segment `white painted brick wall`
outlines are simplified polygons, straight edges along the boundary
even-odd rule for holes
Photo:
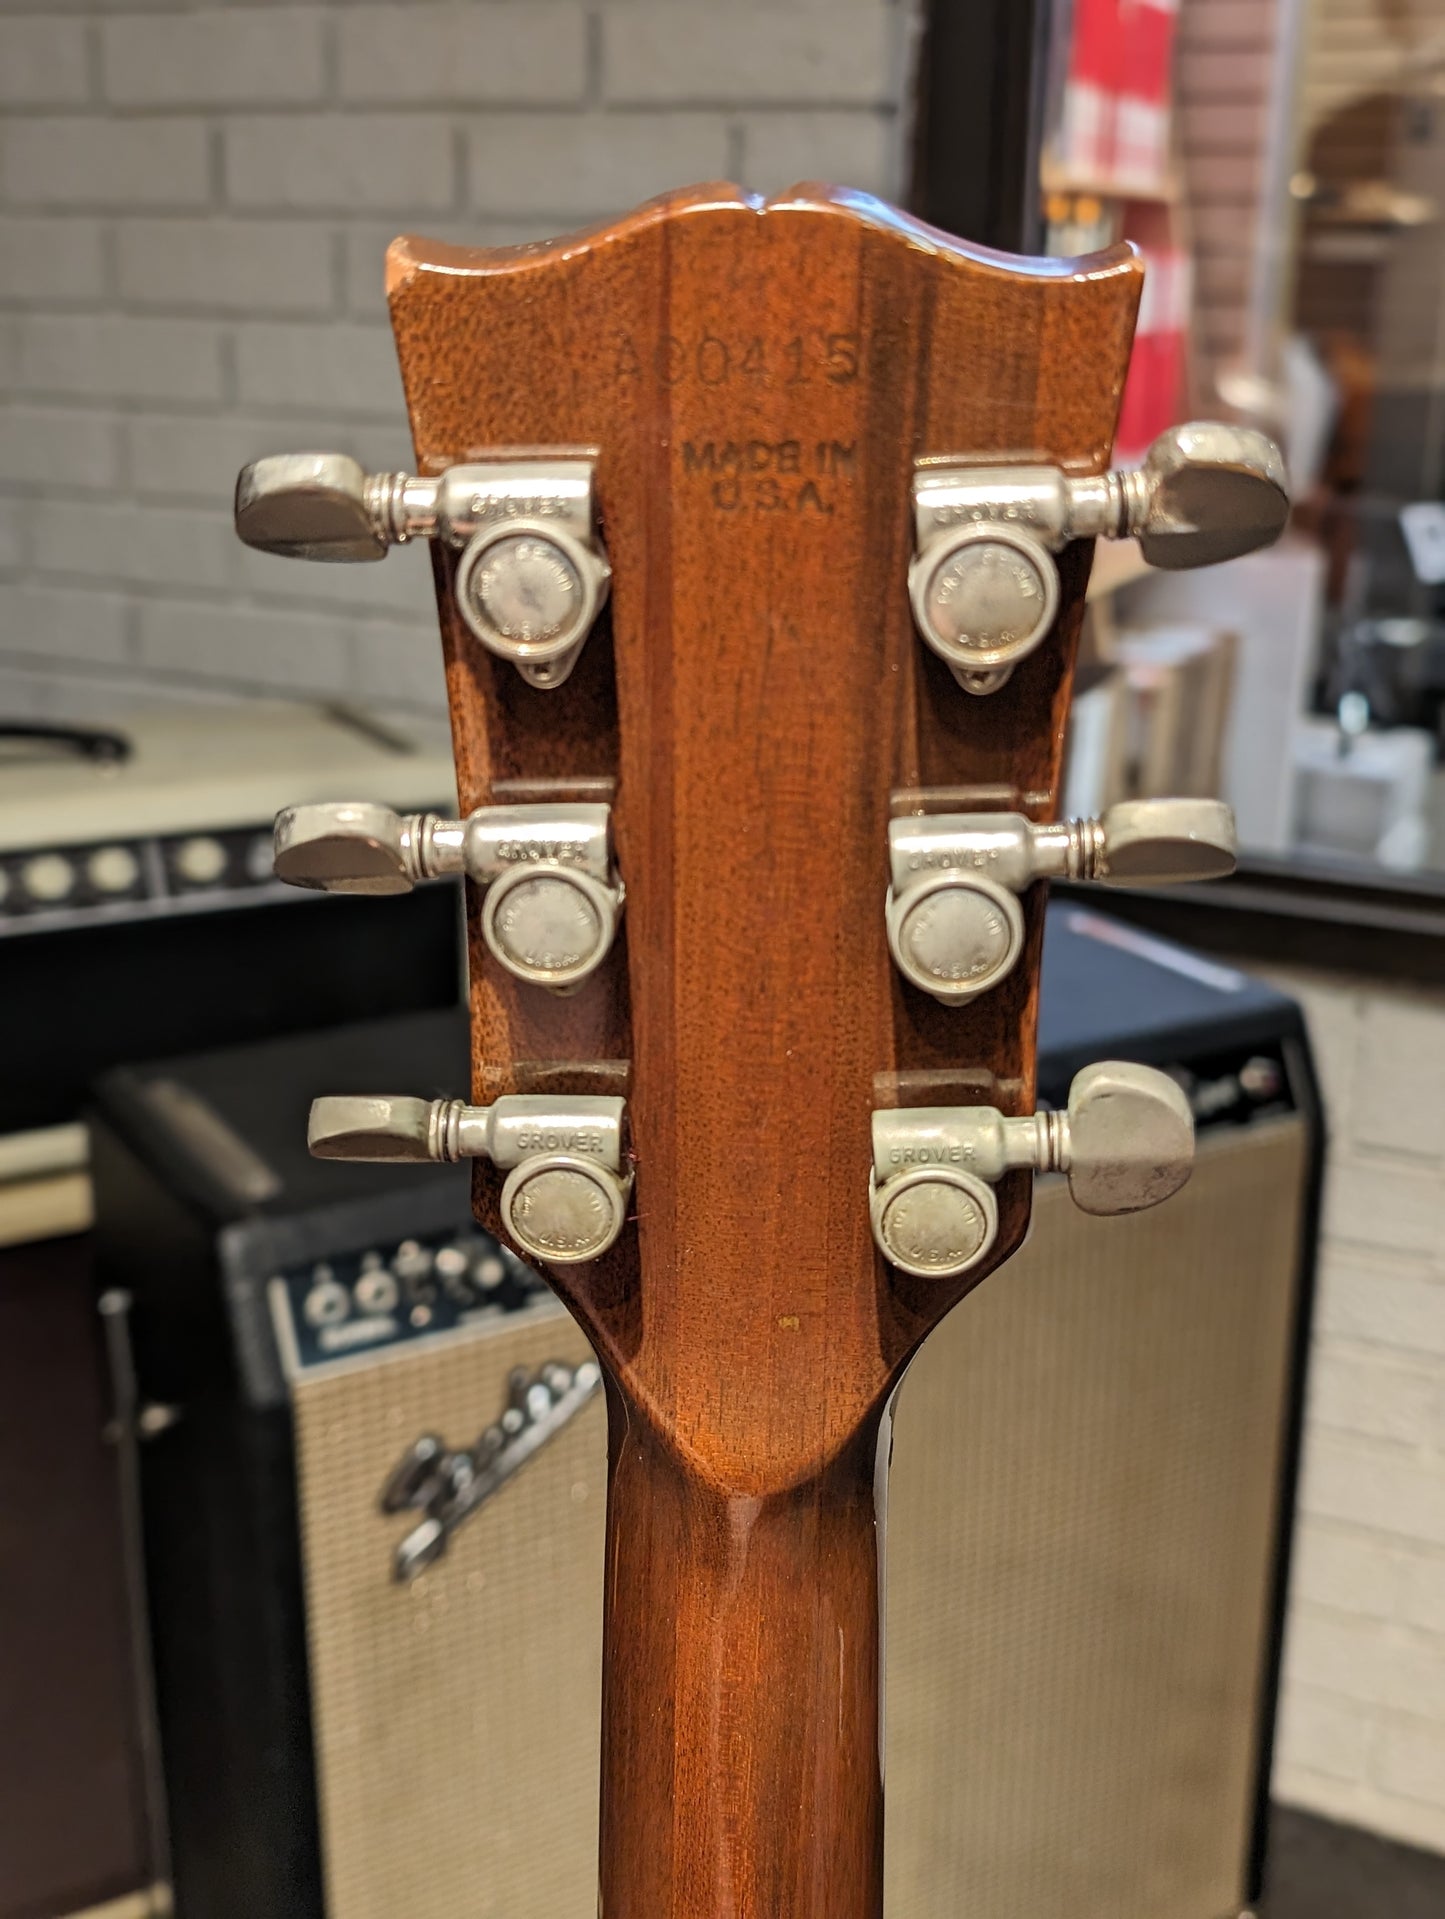
[[[573,208],[589,217],[617,205],[631,206],[681,182],[725,177],[732,149],[733,125],[720,112],[583,112],[542,128],[525,116],[504,112],[487,116],[471,129],[468,141],[468,178],[472,203],[487,213],[533,215],[542,226]]]
[[[333,310],[336,298],[338,241],[304,221],[238,220],[208,215],[194,218],[132,219],[121,222],[114,236],[116,292],[127,308],[184,313],[219,309],[242,316],[261,312],[327,314]]]
[[[37,474],[45,473],[50,484],[77,489],[97,489],[113,494],[119,479],[121,442],[117,424],[103,414],[90,411],[72,411],[59,407],[29,408],[17,403],[6,411],[0,439],[0,482],[24,491]]]
[[[15,207],[103,207],[120,210],[132,207],[194,206],[206,203],[209,192],[209,145],[206,125],[192,117],[161,120],[109,120],[76,113],[61,117],[9,118],[0,131],[0,174],[8,201]]]
[[[203,12],[180,18],[163,15],[114,18],[100,23],[99,35],[102,98],[115,106],[140,108],[254,105],[269,107],[322,100],[326,87],[325,16],[321,8],[288,7],[279,31],[273,12]]]
[[[528,10],[512,9],[501,32],[478,31],[476,5],[359,6],[337,18],[338,83],[341,100],[350,103],[454,103],[463,109],[483,106],[582,106],[589,82],[589,17],[584,7],[557,0],[537,0]]]
[[[251,115],[232,119],[222,130],[224,196],[236,207],[263,211],[305,209],[317,212],[442,211],[455,209],[457,194],[454,132],[445,115],[360,112],[347,114]]]
[[[200,402],[220,403],[227,399],[222,330],[209,322],[139,317],[110,313],[97,315],[26,313],[15,322],[14,392],[42,398],[90,397],[105,401]],[[43,468],[35,477],[41,487],[48,486]]]
[[[84,24],[76,21],[34,17],[0,21],[0,103],[31,107],[46,107],[84,101],[88,93],[88,57]]]
[[[7,263],[6,278],[0,285],[0,295],[9,306],[101,301],[107,292],[103,226],[98,221],[75,218],[57,221],[47,216],[0,216],[0,255]]]
[[[826,9],[826,31],[820,33],[817,9],[702,4],[667,7],[624,5],[609,7],[602,19],[602,72],[604,99],[624,105],[806,103],[888,105],[894,97],[892,17],[880,6],[837,4]]]
[[[405,459],[406,432],[381,299],[382,251],[400,227],[501,245],[624,208],[665,187],[729,173],[764,191],[813,175],[897,195],[907,7],[845,0],[781,0],[773,7],[580,0],[473,0],[464,5],[252,4],[237,0],[0,0],[0,593],[0,709],[94,719],[138,703],[288,694],[357,694],[395,708],[435,709],[443,698],[425,554],[409,548],[375,568],[310,568],[245,552],[231,538],[227,506],[237,469],[258,454],[310,440],[385,466]],[[1445,1848],[1445,1000],[1303,980],[1334,1123],[1333,1167],[1277,1783],[1287,1799]],[[1222,47],[1249,0],[1211,0]]]
[[[813,113],[801,118],[779,113],[749,113],[741,119],[743,174],[758,191],[779,192],[802,179],[845,179],[850,185],[885,195],[891,191],[895,167],[891,124],[873,111]]]
[[[1275,1783],[1282,1800],[1445,1852],[1445,994],[1299,972],[1276,975],[1305,1005],[1325,1090],[1331,1136],[1325,1219]]]
[[[790,0],[739,6],[690,0],[312,0],[0,0],[0,711],[90,717],[145,702],[302,693],[362,695],[401,708],[439,709],[444,696],[426,556],[409,551],[371,569],[307,567],[244,552],[227,531],[235,472],[258,454],[308,443],[348,451],[370,465],[403,465],[409,443],[382,295],[383,250],[398,230],[481,244],[510,244],[622,211],[662,189],[724,176],[765,191],[816,176],[897,196],[903,174],[900,111],[914,0]]]

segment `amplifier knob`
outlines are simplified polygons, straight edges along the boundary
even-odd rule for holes
[[[325,1274],[318,1273],[303,1301],[303,1312],[309,1324],[318,1328],[338,1323],[348,1317],[351,1305],[350,1295],[345,1287],[331,1277],[328,1270]]]
[[[183,841],[175,854],[175,868],[180,877],[190,885],[212,885],[224,875],[227,862],[226,850],[220,841],[210,836],[200,836]]]
[[[427,1288],[429,1297],[433,1258],[431,1251],[414,1239],[407,1239],[399,1244],[392,1262],[393,1271],[410,1293],[417,1294],[421,1288]]]
[[[87,863],[87,877],[98,892],[117,894],[128,892],[134,887],[139,877],[139,864],[133,852],[127,847],[118,845],[101,849],[91,855]]]
[[[470,1259],[462,1246],[451,1244],[438,1248],[434,1261],[434,1272],[447,1295],[455,1301],[465,1304],[471,1303],[473,1295],[469,1284]]]
[[[400,1290],[395,1276],[382,1265],[361,1272],[355,1283],[354,1294],[358,1307],[367,1314],[388,1314],[399,1306]]]
[[[272,834],[258,834],[248,845],[245,857],[245,868],[247,876],[254,884],[265,884],[274,880],[274,846]]]
[[[70,861],[58,853],[38,854],[26,862],[22,870],[22,880],[26,891],[34,901],[49,904],[64,900],[72,891],[76,877],[75,870]]]
[[[1247,1061],[1238,1074],[1240,1087],[1249,1099],[1258,1102],[1265,1102],[1278,1098],[1283,1088],[1283,1075],[1279,1063],[1267,1057],[1257,1056]]]

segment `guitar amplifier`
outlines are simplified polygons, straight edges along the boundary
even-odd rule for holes
[[[7,1069],[0,1087],[0,1135],[48,1129],[58,1168],[84,1164],[76,1120],[89,1082],[108,1065],[364,1019],[385,1011],[446,1004],[457,997],[458,906],[451,888],[429,888],[412,901],[358,900],[365,923],[320,895],[285,886],[272,874],[272,824],[278,809],[321,793],[365,792],[405,809],[449,803],[455,785],[449,752],[358,709],[276,701],[126,714],[112,731],[0,726],[0,965],[10,999],[28,1010],[7,1036]]]
[[[459,1919],[557,1919],[595,1906],[605,1423],[583,1339],[543,1287],[469,1221],[465,1172],[426,1166],[375,1170],[305,1158],[304,1113],[313,1093],[397,1084],[443,1091],[463,1083],[468,1043],[460,1015],[435,1014],[113,1075],[102,1085],[96,1131],[98,1234],[105,1277],[132,1293],[135,1358],[145,1401],[142,1493],[180,1919]],[[1196,1172],[1170,1210],[1100,1221],[1074,1211],[1061,1180],[1039,1185],[1030,1245],[945,1321],[912,1365],[895,1406],[887,1556],[886,1877],[888,1918],[1225,1919],[1258,1893],[1321,1143],[1314,1080],[1299,1010],[1270,988],[1072,904],[1051,908],[1042,1005],[1041,1092],[1059,1101],[1078,1066],[1109,1055],[1169,1065],[1187,1088],[1199,1128]]]
[[[451,755],[359,710],[264,702],[185,706],[119,716],[104,730],[0,723],[0,979],[9,1011],[0,1088],[0,1577],[0,1806],[0,1916],[26,1919],[132,1898],[139,1910],[157,1863],[144,1719],[145,1659],[136,1657],[121,1513],[131,1485],[127,1457],[105,1442],[108,1393],[91,1269],[91,1188],[81,1107],[94,1074],[117,1061],[185,1052],[458,999],[460,916],[455,888],[428,887],[418,899],[339,902],[281,885],[271,873],[271,820],[280,806],[318,792],[384,793],[401,807],[447,802],[455,790]]]

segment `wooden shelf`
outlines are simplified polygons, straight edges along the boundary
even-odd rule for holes
[[[1181,184],[1177,176],[1171,176],[1149,183],[1119,179],[1091,178],[1071,173],[1045,158],[1041,165],[1040,186],[1042,193],[1093,197],[1104,201],[1125,202],[1131,201],[1165,205],[1178,203],[1183,198]]]

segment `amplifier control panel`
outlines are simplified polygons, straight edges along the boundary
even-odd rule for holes
[[[45,930],[65,930],[95,923],[251,902],[261,893],[279,899],[296,896],[273,877],[270,824],[236,829],[133,838],[104,838],[85,844],[0,851],[0,937]]]
[[[287,1267],[269,1281],[270,1306],[285,1373],[291,1375],[342,1357],[446,1333],[551,1301],[553,1296],[543,1280],[505,1247],[475,1227],[405,1238],[391,1245],[376,1245]]]

